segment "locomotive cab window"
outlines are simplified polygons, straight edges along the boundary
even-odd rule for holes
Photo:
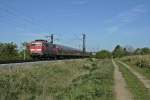
[[[31,46],[36,46],[36,44],[31,44]]]
[[[40,43],[32,43],[31,46],[42,46],[42,44]]]

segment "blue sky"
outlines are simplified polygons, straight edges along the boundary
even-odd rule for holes
[[[30,41],[41,38],[45,39],[45,36],[53,33],[56,39],[56,43],[62,44],[70,46],[77,48],[81,48],[82,44],[81,37],[82,39],[82,33],[86,33],[87,37],[87,46],[88,50],[93,50],[91,51],[102,49],[106,49],[111,50],[118,44],[125,46],[129,45],[135,48],[140,47],[150,47],[150,19],[149,21],[150,15],[150,0],[0,0],[0,42],[8,42],[12,41],[18,44],[25,41]]]

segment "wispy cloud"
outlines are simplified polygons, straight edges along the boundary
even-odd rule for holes
[[[145,5],[138,5],[136,6],[131,9],[130,9],[127,11],[119,13],[119,14],[110,20],[109,19],[108,24],[110,24],[110,26],[106,29],[110,32],[113,33],[119,30],[121,27],[126,25],[135,21],[139,18],[144,14],[147,12],[147,11],[144,6]]]
[[[88,3],[88,0],[75,0],[71,2],[73,6],[74,5],[84,5]]]

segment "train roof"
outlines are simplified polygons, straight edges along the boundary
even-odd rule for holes
[[[75,50],[78,51],[82,51],[82,50],[74,48],[71,47],[58,44],[53,44],[57,46],[55,47],[61,47],[67,49]]]
[[[33,42],[49,42],[47,40],[39,39],[38,39]]]

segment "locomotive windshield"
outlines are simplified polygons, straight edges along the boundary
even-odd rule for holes
[[[31,46],[42,46],[42,43],[32,43]]]

